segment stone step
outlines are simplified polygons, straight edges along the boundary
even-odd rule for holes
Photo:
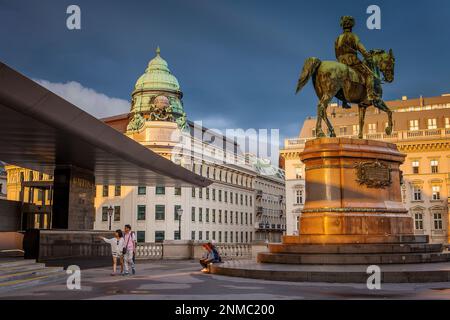
[[[48,274],[43,275],[39,275],[24,277],[17,279],[0,283],[0,293],[3,293],[23,288],[28,288],[32,286],[42,285],[51,283],[59,281],[65,281],[67,275],[62,271],[55,271]]]
[[[370,274],[367,273],[367,265],[294,265],[268,264],[261,264],[254,261],[249,261],[241,260],[209,265],[209,269],[212,274],[276,281],[311,282],[344,283],[366,283]],[[381,283],[414,283],[437,282],[446,282],[450,281],[450,263],[445,263],[416,264],[396,265],[381,265]]]
[[[429,237],[426,235],[335,235],[331,234],[327,235],[311,234],[301,234],[296,236],[289,235],[283,236],[283,243],[286,244],[377,244],[381,243],[404,244],[422,243],[424,244],[429,242]]]
[[[47,267],[49,268],[43,267],[38,266],[33,269],[24,270],[17,272],[11,272],[0,275],[0,284],[22,279],[25,279],[50,275],[54,273],[62,273],[64,272],[63,268],[59,267]]]
[[[297,254],[291,253],[287,254],[283,253],[259,253],[256,260],[261,263],[295,264],[304,265],[304,264],[325,265],[343,265],[366,264],[370,265],[389,264],[407,264],[418,263],[441,262],[450,261],[450,253],[429,253],[379,254]]]
[[[36,260],[32,259],[14,258],[9,259],[5,258],[7,259],[0,259],[0,268],[4,268],[20,266],[33,265],[36,263]]]
[[[34,270],[42,268],[46,267],[44,263],[37,263],[24,265],[12,266],[7,266],[9,267],[3,266],[0,262],[0,276],[8,274],[20,272],[30,270]]]
[[[364,254],[387,253],[429,253],[434,252],[439,253],[443,251],[443,244],[349,244],[345,245],[333,244],[327,244],[323,245],[317,244],[269,244],[269,252],[274,253],[288,253],[309,254],[313,253],[320,254],[353,254],[360,253]]]

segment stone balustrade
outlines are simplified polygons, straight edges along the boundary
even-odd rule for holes
[[[163,257],[163,244],[161,243],[138,243],[136,250],[136,259],[162,259]]]
[[[202,245],[207,242],[183,240],[167,240],[162,243],[138,243],[136,254],[136,259],[140,260],[153,259],[200,259],[205,253]],[[241,243],[231,244],[223,243],[215,244],[223,260],[229,260],[248,259],[255,258],[257,253],[267,250],[267,245],[263,242],[255,242],[251,243]]]

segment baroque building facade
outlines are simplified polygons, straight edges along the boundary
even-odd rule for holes
[[[150,149],[184,167],[213,181],[212,185],[207,188],[168,187],[164,185],[131,187],[127,186],[97,186],[96,207],[96,229],[120,228],[125,224],[131,224],[137,232],[138,242],[157,242],[176,239],[206,241],[214,241],[222,243],[248,243],[258,239],[280,241],[284,230],[285,220],[283,211],[269,212],[263,214],[257,210],[260,199],[256,190],[269,189],[278,206],[282,206],[279,201],[278,194],[284,194],[284,177],[279,168],[274,175],[262,173],[261,160],[245,156],[236,142],[214,131],[210,131],[187,120],[182,101],[183,95],[177,80],[170,71],[166,61],[162,58],[158,48],[156,57],[151,60],[144,74],[138,79],[132,94],[132,103],[130,113],[104,119],[105,122]],[[107,212],[110,207],[115,210],[111,222]],[[181,222],[179,214],[181,208]],[[260,227],[264,221],[264,228]]]
[[[400,151],[407,155],[406,160],[400,168],[403,172],[402,197],[405,206],[414,219],[415,233],[429,235],[431,243],[447,243],[449,239],[449,226],[450,172],[450,95],[446,94],[441,96],[434,97],[409,99],[403,96],[401,100],[386,101],[393,112],[394,126],[394,132],[388,136],[384,131],[387,124],[387,119],[386,115],[373,108],[369,108],[366,115],[366,124],[364,130],[364,138],[395,143]],[[289,198],[289,194],[295,194],[296,190],[300,188],[302,179],[296,180],[292,177],[302,177],[303,166],[298,157],[303,150],[305,141],[314,138],[316,118],[309,118],[305,121],[298,137],[293,139],[286,139],[284,147],[280,154],[286,171],[287,209],[287,234],[294,234],[296,221],[301,213],[301,207],[296,207],[295,198]],[[355,106],[350,109],[343,109],[332,103],[328,109],[328,115],[335,129],[337,136],[356,138],[358,133],[358,112]]]

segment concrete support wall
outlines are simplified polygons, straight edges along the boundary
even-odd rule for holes
[[[19,230],[20,226],[20,209],[21,203],[17,201],[0,200],[0,231],[7,231],[14,232]]]

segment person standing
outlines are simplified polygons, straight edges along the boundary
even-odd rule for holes
[[[124,275],[129,275],[130,269],[131,267],[131,271],[133,275],[136,273],[134,260],[136,251],[136,245],[137,243],[135,233],[131,231],[131,227],[128,223],[123,230],[125,231],[124,238],[124,248],[123,252],[124,256],[124,266],[125,270]]]
[[[98,237],[107,243],[111,245],[112,256],[113,262],[113,271],[110,276],[114,276],[118,273],[116,273],[117,269],[117,261],[119,261],[121,269],[121,272],[123,272],[123,264],[122,257],[123,253],[124,241],[122,231],[119,229],[115,231],[115,233],[114,238],[108,239],[104,237]]]

